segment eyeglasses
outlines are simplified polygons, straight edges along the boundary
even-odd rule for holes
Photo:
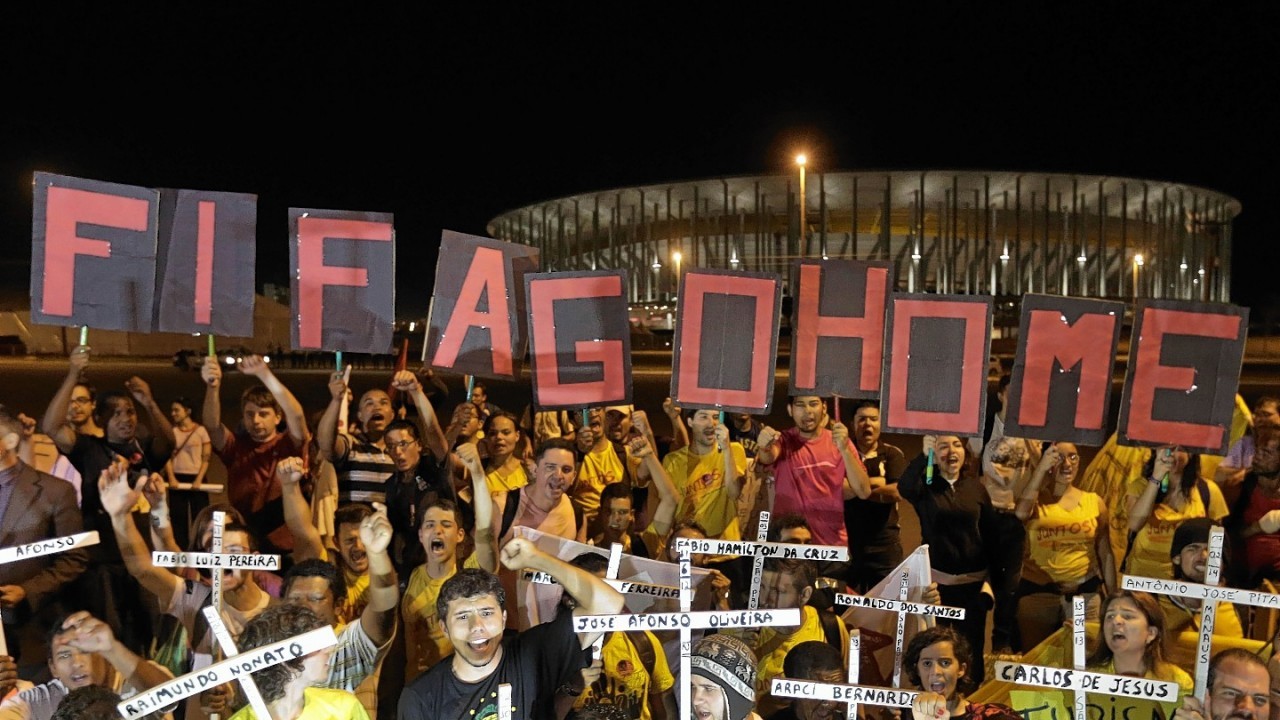
[[[1061,455],[1062,459],[1068,462],[1074,463],[1078,462],[1080,458],[1079,454],[1075,453],[1066,453]]]
[[[393,449],[402,451],[408,448],[417,442],[417,440],[405,440],[397,443],[387,443],[387,449],[389,450]]]

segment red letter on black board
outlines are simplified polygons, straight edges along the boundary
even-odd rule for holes
[[[210,333],[221,336],[252,337],[255,296],[256,195],[179,189],[160,191],[160,239],[157,258],[159,294],[156,310],[158,329],[163,332]]]
[[[793,266],[794,299],[790,383],[790,394],[863,398],[879,398],[884,349],[885,311],[888,290],[893,284],[892,266],[888,263],[850,260],[797,260]]]
[[[1115,354],[1125,309],[1123,303],[1052,295],[1027,294],[1023,297],[1017,354],[1006,398],[1005,432],[1009,436],[1099,446],[1105,443]]]
[[[890,354],[884,370],[882,412],[885,431],[970,436],[981,435],[984,429],[988,348],[992,316],[992,298],[987,296],[934,295],[894,293],[890,303]]]
[[[513,379],[517,376],[526,341],[524,275],[537,269],[538,251],[531,247],[445,230],[442,235],[423,357],[432,367],[484,377]]]
[[[773,392],[781,300],[781,279],[772,273],[734,272],[701,269],[687,272],[682,279],[678,305],[671,396],[680,405],[687,408],[722,409],[727,411],[758,414],[769,410]]]
[[[151,189],[36,172],[34,185],[31,287],[31,319],[40,324],[83,325],[103,329],[148,332],[152,330],[157,240],[158,194]]]
[[[291,303],[296,320],[291,330],[293,348],[301,350],[314,349],[386,354],[390,352],[394,327],[395,262],[393,217],[389,214],[289,208],[289,216],[294,242],[290,243],[292,288]]]
[[[631,403],[630,332],[626,291],[627,279],[624,271],[533,273],[525,275],[535,404],[541,408],[577,408]]]
[[[1126,381],[1121,402],[1118,439],[1122,445],[1178,445],[1191,452],[1225,453],[1248,329],[1248,309],[1234,305],[1155,300],[1140,304],[1136,311]]]

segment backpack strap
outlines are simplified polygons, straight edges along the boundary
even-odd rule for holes
[[[650,682],[654,683],[654,676],[657,650],[654,645],[655,640],[651,633],[642,630],[639,634],[645,639],[641,642],[637,642],[630,634],[623,634],[633,646],[637,655],[650,678]]]
[[[504,537],[513,523],[518,510],[521,488],[507,492],[498,539]]]
[[[821,608],[816,608],[821,622],[826,642],[830,645],[843,652],[845,649],[842,645],[840,629],[841,618],[834,613]]]

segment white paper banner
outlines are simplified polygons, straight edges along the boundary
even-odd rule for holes
[[[27,544],[4,548],[0,548],[0,564],[5,564],[13,562],[67,551],[73,549],[95,545],[99,543],[99,535],[97,530],[73,535],[39,541]]]
[[[280,556],[261,554],[227,554],[196,552],[180,552],[152,551],[152,562],[156,567],[211,568],[265,570],[278,570],[280,566]]]
[[[1153,700],[1159,702],[1173,702],[1178,698],[1179,687],[1177,683],[1127,676],[1114,675],[1076,670],[998,661],[995,665],[995,678],[1016,684],[1053,688],[1064,690],[1080,690],[1093,693]]]
[[[837,684],[774,678],[771,683],[771,692],[774,696],[814,700],[828,700],[890,707],[909,708],[919,694],[918,692],[894,689],[844,684]]]

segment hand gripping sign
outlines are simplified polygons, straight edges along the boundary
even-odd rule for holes
[[[5,564],[22,561],[34,558],[98,544],[99,536],[97,530],[68,536],[48,539],[6,548],[0,548],[0,564]],[[8,655],[6,637],[0,624],[0,655]]]
[[[1222,527],[1216,525],[1211,528],[1209,538],[1209,555],[1206,567],[1205,585],[1177,580],[1159,580],[1148,578],[1125,576],[1121,584],[1122,589],[1197,599],[1202,602],[1200,630],[1196,653],[1195,680],[1195,695],[1204,700],[1208,688],[1207,675],[1212,653],[1212,639],[1216,621],[1217,602],[1228,602],[1265,607],[1280,607],[1280,596],[1248,590],[1217,587],[1220,574],[1224,533]]]
[[[167,682],[122,702],[116,708],[124,718],[138,718],[213,687],[250,677],[250,673],[290,660],[296,659],[337,644],[337,638],[332,627],[327,626],[233,656],[222,661]]]

